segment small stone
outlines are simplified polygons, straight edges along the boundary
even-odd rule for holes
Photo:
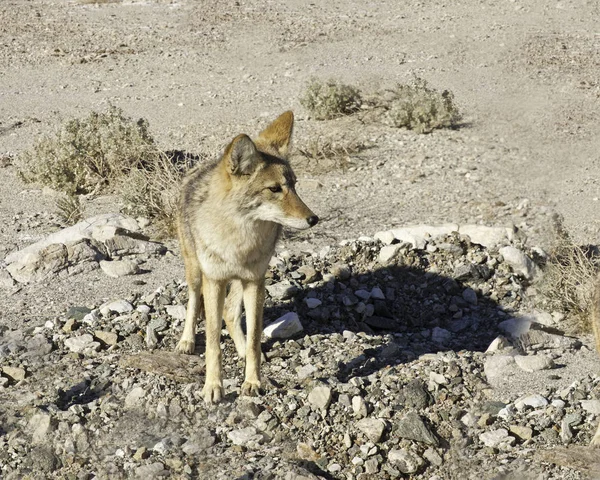
[[[145,341],[148,348],[151,349],[155,348],[158,344],[158,338],[156,332],[152,327],[151,325],[147,325],[146,330],[146,332]]]
[[[442,465],[443,463],[443,459],[437,451],[431,447],[430,447],[423,453],[423,457],[433,465],[438,467]]]
[[[146,395],[145,391],[141,385],[132,389],[126,396],[124,402],[124,407],[127,409],[131,409],[142,406],[142,400]]]
[[[336,278],[343,281],[349,279],[351,275],[351,271],[349,266],[345,264],[339,263],[335,263],[337,264],[332,265],[330,269],[331,274]]]
[[[537,274],[538,270],[536,266],[530,258],[523,252],[517,248],[512,246],[506,246],[499,250],[500,255],[504,258],[504,261],[510,265],[514,272],[519,274],[529,280],[533,279],[536,274]]]
[[[276,300],[285,300],[293,297],[298,293],[298,288],[290,283],[289,281],[284,281],[266,286],[266,289],[272,299]]]
[[[600,415],[600,400],[594,399],[592,400],[581,400],[580,403],[582,408],[587,412],[596,415]]]
[[[29,422],[29,427],[32,432],[32,440],[33,444],[42,444],[46,442],[47,434],[54,430],[54,423],[50,415],[45,413],[40,413],[32,416]]]
[[[394,234],[390,231],[381,231],[376,233],[375,233],[374,237],[375,239],[380,241],[386,245],[388,245],[392,244],[395,240]]]
[[[541,354],[535,355],[525,355],[527,356],[518,355],[514,357],[517,365],[523,370],[527,372],[532,372],[551,369],[555,368],[555,364],[551,357]]]
[[[437,373],[432,371],[429,376],[430,380],[436,384],[441,385],[446,385],[448,382],[447,378],[442,374]]]
[[[394,260],[405,246],[404,244],[394,244],[392,245],[385,246],[381,248],[378,258],[379,264],[385,265]]]
[[[147,448],[145,447],[141,447],[136,450],[136,451],[133,456],[134,459],[138,461],[148,458],[150,455]]]
[[[385,425],[383,421],[379,419],[369,418],[363,418],[357,422],[356,427],[367,436],[368,439],[373,443],[379,443],[383,435],[385,429]]]
[[[112,332],[98,330],[94,332],[95,337],[103,343],[110,346],[116,345],[118,342],[118,336],[116,333]]]
[[[452,338],[452,333],[445,329],[438,327],[433,327],[431,334],[431,339],[434,343],[438,344],[443,345],[449,342]]]
[[[478,301],[476,292],[472,289],[468,288],[463,291],[462,296],[464,300],[468,303],[472,305],[477,305]]]
[[[495,355],[486,359],[484,365],[484,371],[489,381],[506,378],[507,374],[512,368],[515,364],[515,360],[513,356],[505,355]]]
[[[527,406],[534,408],[534,409],[544,407],[548,405],[548,400],[540,394],[534,394],[521,397],[514,402],[515,407],[519,411],[523,409]]]
[[[62,328],[63,332],[68,333],[70,333],[74,331],[78,328],[79,328],[79,324],[75,318],[68,318]]]
[[[135,474],[137,478],[144,479],[149,479],[165,477],[170,476],[170,471],[166,470],[164,464],[160,462],[155,462],[150,464],[140,466],[135,469]]]
[[[259,433],[255,427],[248,427],[232,431],[227,433],[227,436],[234,445],[238,445],[243,446],[250,442],[259,442],[259,443],[263,441],[263,436]]]
[[[403,473],[408,474],[415,473],[423,464],[423,460],[419,457],[413,454],[405,449],[393,449],[388,452],[388,460],[392,463]]]
[[[64,341],[64,345],[72,352],[77,353],[81,353],[87,350],[94,350],[100,346],[99,342],[95,342],[93,337],[89,334],[84,334],[80,336],[68,338]]]
[[[507,430],[501,427],[500,429],[488,431],[483,433],[479,435],[479,439],[488,447],[495,448],[504,449],[508,446],[512,446],[515,442],[515,438],[510,436]]]
[[[91,312],[91,309],[86,307],[80,307],[74,306],[76,307],[70,307],[67,311],[65,315],[66,319],[73,319],[79,321],[83,320],[84,317]]]
[[[363,397],[357,395],[352,398],[352,408],[355,416],[360,417],[366,417],[368,414],[368,410],[367,405]]]
[[[307,298],[306,297],[305,302],[310,310],[316,308],[322,304],[321,300],[320,300],[316,298]]]
[[[318,371],[317,367],[311,364],[310,364],[299,367],[296,369],[298,377],[299,380],[303,380],[312,376],[313,374],[314,373]]]
[[[502,350],[510,346],[509,342],[508,341],[504,336],[500,335],[501,336],[496,337],[490,344],[486,351],[486,353],[492,353],[497,351]]]
[[[413,412],[409,412],[397,423],[395,433],[399,437],[417,441],[436,446],[438,445],[438,439],[431,431],[418,414]]]
[[[526,440],[530,440],[533,436],[533,432],[532,428],[524,426],[516,425],[511,425],[509,428],[510,432],[519,438],[524,441]]]
[[[299,267],[297,271],[305,277],[302,281],[303,284],[309,284],[314,282],[318,280],[320,276],[319,272],[315,270],[312,266],[308,265],[304,265]]]
[[[263,329],[266,337],[271,338],[288,338],[304,330],[303,327],[296,312],[288,312]]]
[[[186,307],[183,305],[167,305],[165,308],[167,314],[171,317],[177,320],[185,320],[186,316]]]
[[[26,370],[22,368],[9,366],[3,366],[2,369],[2,373],[10,379],[16,382],[20,381],[25,379],[26,374]]]
[[[118,278],[126,276],[133,275],[139,273],[139,265],[133,260],[126,259],[124,260],[114,260],[110,261],[102,260],[100,262],[100,267],[104,273],[108,276],[112,278]]]
[[[332,392],[330,388],[326,386],[317,386],[309,393],[308,397],[308,401],[315,407],[321,409],[327,409],[331,401],[332,397]]]
[[[373,299],[378,300],[385,300],[386,298],[382,290],[378,287],[373,287],[370,293],[370,297]]]
[[[354,295],[362,300],[367,300],[369,299],[371,295],[369,291],[363,289],[359,289],[354,292]]]
[[[133,311],[133,307],[129,301],[123,300],[115,300],[117,301],[108,302],[104,304],[100,307],[100,311],[104,316],[111,312],[115,312],[120,314],[127,313]]]

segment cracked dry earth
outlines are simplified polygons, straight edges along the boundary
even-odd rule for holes
[[[27,283],[14,283],[0,263],[0,478],[155,478],[358,479],[414,478],[425,479],[502,478],[565,479],[600,478],[599,454],[587,447],[600,417],[600,364],[590,338],[564,335],[562,314],[545,310],[527,268],[510,263],[503,247],[516,247],[535,263],[552,244],[551,217],[559,212],[576,242],[598,245],[599,153],[598,122],[600,39],[596,25],[600,7],[596,1],[526,2],[280,2],[114,2],[5,0],[0,6],[0,253],[3,258],[61,229],[52,192],[20,181],[13,159],[43,134],[54,132],[61,122],[115,104],[133,118],[145,117],[161,147],[199,153],[219,147],[240,132],[254,133],[287,108],[296,111],[296,152],[315,140],[365,148],[336,161],[309,161],[297,153],[292,159],[299,176],[299,193],[322,220],[316,228],[301,234],[286,233],[270,268],[266,316],[268,324],[285,315],[293,323],[263,342],[265,395],[254,400],[238,396],[242,369],[229,338],[223,337],[227,400],[217,407],[205,407],[199,396],[203,373],[203,331],[200,325],[196,356],[172,355],[187,295],[177,243],[165,240],[166,254],[129,253],[141,270],[135,275],[110,279],[99,267],[52,275]],[[465,118],[460,128],[420,135],[355,116],[320,122],[311,118],[298,101],[310,77],[337,78],[371,93],[407,81],[416,73],[436,88],[452,90]],[[374,235],[402,226],[451,224],[510,228],[511,235],[495,243],[477,243],[472,235],[448,232],[413,242]],[[84,199],[86,216],[118,212],[118,198],[104,195]]]

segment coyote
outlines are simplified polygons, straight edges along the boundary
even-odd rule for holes
[[[591,319],[595,338],[596,348],[600,354],[600,275],[596,282],[593,299],[592,312]],[[600,424],[591,442],[592,445],[600,448]]]
[[[219,402],[223,395],[220,337],[223,314],[227,329],[234,342],[239,358],[245,358],[245,380],[242,386],[242,395],[256,396],[260,390],[261,335],[263,327],[264,283],[265,274],[283,226],[299,229],[306,229],[316,225],[319,219],[298,196],[295,189],[296,177],[287,159],[295,116],[288,110],[265,128],[254,141],[244,134],[239,135],[227,146],[221,159],[214,163],[192,170],[183,181],[177,219],[178,234],[185,267],[189,298],[184,329],[175,351],[190,354],[195,350],[195,330],[198,317],[203,313],[206,320],[206,375],[203,396],[207,403]],[[247,341],[241,327],[242,303],[246,313]]]

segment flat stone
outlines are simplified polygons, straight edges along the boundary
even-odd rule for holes
[[[459,230],[459,226],[456,224],[445,224],[436,226],[432,225],[416,225],[403,227],[391,230],[396,240],[403,242],[410,243],[413,249],[424,249],[428,241],[444,235],[448,235]]]
[[[52,419],[50,415],[45,413],[39,413],[32,416],[29,422],[29,428],[32,432],[32,444],[41,444],[45,443],[48,433],[54,430],[55,424]]]
[[[185,320],[186,316],[186,307],[183,305],[168,305],[166,306],[165,307],[166,313],[171,317],[177,320]]]
[[[371,290],[370,294],[370,298],[377,300],[385,300],[386,298],[382,290],[378,287],[373,287]]]
[[[321,300],[320,300],[316,298],[307,298],[306,297],[305,302],[309,309],[313,309],[318,307],[322,304]]]
[[[519,411],[523,409],[527,406],[531,407],[535,409],[547,406],[549,402],[546,398],[539,394],[534,394],[530,395],[522,396],[514,402],[515,407]]]
[[[20,381],[25,379],[26,375],[26,370],[22,368],[18,367],[6,366],[2,366],[2,373],[10,379],[14,381]]]
[[[373,418],[363,418],[356,423],[356,427],[367,436],[368,439],[373,443],[379,443],[382,437],[385,430],[385,425],[383,421],[379,419]]]
[[[434,343],[442,345],[447,344],[452,338],[452,333],[445,329],[438,327],[434,327],[431,332],[431,339]]]
[[[68,338],[64,341],[64,345],[72,352],[81,353],[89,349],[95,350],[101,345],[97,342],[95,342],[93,336],[89,334],[84,334],[77,337],[72,337]]]
[[[269,338],[289,338],[304,330],[304,329],[296,312],[288,312],[264,328],[264,335]]]
[[[146,394],[144,388],[140,386],[133,388],[126,396],[124,402],[124,407],[127,409],[131,409],[140,407],[143,403],[142,401]]]
[[[590,400],[581,400],[580,403],[583,409],[587,412],[596,415],[600,415],[600,400],[594,399]]]
[[[396,258],[401,251],[401,250],[405,248],[405,244],[395,244],[391,245],[388,245],[381,248],[378,258],[379,263],[383,265],[387,264]]]
[[[331,401],[332,397],[332,392],[330,387],[324,386],[317,386],[311,390],[308,396],[308,402],[315,407],[321,409],[327,409]]]
[[[295,296],[298,291],[297,287],[286,280],[281,282],[275,283],[271,285],[266,286],[266,289],[272,299],[276,300],[284,300],[289,299]]]
[[[130,302],[125,300],[121,299],[119,300],[111,301],[101,305],[99,309],[102,314],[105,315],[108,313],[113,312],[121,314],[130,312],[134,310],[134,309]]]
[[[418,414],[413,412],[408,412],[401,420],[397,422],[394,433],[400,437],[425,443],[431,445],[437,446],[439,442],[436,436],[431,431]]]
[[[391,244],[395,241],[395,237],[392,231],[379,231],[381,232],[376,232],[374,236],[375,240],[379,240],[380,241],[386,245],[390,245]]]
[[[511,425],[509,428],[510,432],[523,441],[532,439],[533,434],[533,429],[529,427],[518,425]]]
[[[462,225],[458,228],[458,232],[462,235],[468,235],[472,243],[489,248],[506,245],[513,239],[514,235],[512,229],[503,227],[491,227],[480,225],[469,224],[467,225]]]
[[[227,433],[228,438],[234,445],[238,445],[243,446],[250,442],[259,442],[259,443],[263,441],[263,435],[259,433],[255,427],[250,426],[248,427],[232,431]]]
[[[514,445],[515,441],[514,437],[510,436],[507,430],[503,428],[498,429],[484,432],[478,436],[482,443],[488,447],[501,449]]]
[[[517,365],[523,370],[527,372],[532,372],[551,369],[555,368],[555,364],[551,357],[541,354],[535,355],[528,355],[524,356],[518,355],[514,357]]]
[[[351,402],[354,414],[358,417],[366,417],[368,413],[368,409],[367,404],[363,397],[359,395],[354,395]]]
[[[94,332],[95,337],[103,343],[110,346],[116,345],[118,342],[118,335],[114,332],[104,331],[98,330]]]
[[[139,273],[139,265],[133,260],[126,259],[124,260],[115,260],[109,261],[103,260],[99,262],[101,270],[108,276],[114,278],[118,278]]]
[[[154,462],[154,463],[143,465],[135,469],[135,474],[137,478],[145,480],[150,479],[167,477],[170,476],[170,472],[165,467],[163,463],[159,462]]]
[[[315,268],[309,265],[304,265],[299,267],[297,271],[305,277],[301,280],[303,284],[309,284],[319,280],[320,274]]]

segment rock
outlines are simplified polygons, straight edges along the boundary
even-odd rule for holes
[[[74,306],[69,308],[65,314],[65,317],[70,320],[71,319],[78,321],[82,321],[86,315],[90,314],[93,311],[87,307],[78,306]]]
[[[16,382],[20,381],[25,379],[26,375],[26,370],[22,368],[18,367],[6,366],[1,367],[2,373],[10,379]]]
[[[125,409],[132,409],[141,407],[143,404],[142,400],[146,395],[144,388],[140,386],[133,388],[126,396],[124,401],[124,405]]]
[[[64,342],[65,347],[67,347],[71,352],[80,353],[84,352],[86,350],[95,350],[101,345],[97,342],[95,342],[93,337],[89,334],[84,334],[77,337],[73,337],[67,338]]]
[[[523,370],[527,372],[533,372],[542,370],[546,370],[555,368],[555,364],[551,357],[541,354],[535,355],[528,355],[524,356],[518,355],[514,357],[517,365]]]
[[[216,439],[209,429],[203,427],[196,430],[193,434],[181,447],[183,452],[189,455],[195,455],[209,448],[214,444]]]
[[[307,298],[306,297],[305,302],[310,310],[316,308],[322,304],[321,300],[320,300],[316,298]]]
[[[55,425],[50,415],[46,413],[39,413],[32,416],[29,422],[29,427],[32,432],[32,444],[42,444],[46,443],[47,436],[50,432],[54,430]]]
[[[36,254],[47,247],[54,244],[63,244],[77,242],[84,239],[92,239],[92,232],[96,229],[105,225],[110,225],[118,227],[134,232],[139,230],[137,222],[132,218],[122,214],[102,214],[82,221],[77,224],[54,233],[37,242],[9,255],[5,259],[5,263],[10,264],[20,261],[28,254]]]
[[[421,410],[427,407],[432,403],[432,399],[423,381],[419,379],[415,379],[406,384],[399,393],[398,397],[398,402],[406,408],[413,408],[419,410]]]
[[[355,416],[359,417],[366,417],[368,414],[368,408],[365,400],[361,396],[357,395],[352,397],[352,408]]]
[[[382,248],[378,256],[378,260],[380,264],[385,265],[393,261],[398,255],[405,246],[404,244],[395,244],[393,245],[389,245]]]
[[[26,352],[22,355],[27,358],[34,358],[41,357],[48,354],[52,351],[53,346],[52,342],[48,340],[45,336],[41,334],[37,334],[28,340],[26,344]]]
[[[396,427],[393,432],[400,437],[425,443],[431,445],[437,446],[439,442],[437,438],[423,421],[419,415],[413,412],[408,412],[396,425]]]
[[[136,451],[133,456],[134,459],[138,461],[148,458],[150,455],[150,453],[146,447],[141,447],[136,450]]]
[[[548,405],[548,400],[540,394],[534,394],[530,395],[522,396],[514,402],[515,408],[520,411],[524,409],[527,405],[535,409],[537,408],[544,407]]]
[[[378,287],[373,287],[370,293],[370,298],[374,299],[375,300],[385,300],[386,298],[382,290]]]
[[[305,284],[309,284],[317,281],[320,277],[320,273],[311,266],[309,265],[304,265],[299,267],[297,271],[304,276],[302,283]]]
[[[167,252],[166,247],[160,243],[148,241],[137,236],[131,236],[126,232],[120,232],[122,233],[111,238],[103,241],[105,247],[108,254],[111,258],[121,257],[129,255],[161,255]]]
[[[526,440],[530,440],[532,438],[533,434],[533,429],[529,427],[517,425],[511,425],[509,428],[510,432],[515,435],[520,439],[524,441]]]
[[[143,371],[167,377],[177,381],[186,383],[197,382],[200,376],[204,374],[204,360],[197,356],[189,355],[183,355],[175,352],[163,351],[147,352],[125,356],[118,362],[121,367],[139,369]]]
[[[146,328],[146,333],[145,340],[146,346],[150,349],[154,349],[158,344],[159,340],[155,330],[151,325],[147,325]]]
[[[505,337],[500,335],[494,339],[486,350],[486,353],[493,353],[504,349],[510,346],[510,344],[508,341]]]
[[[383,435],[385,428],[385,424],[382,420],[374,418],[363,418],[356,423],[356,427],[367,436],[368,439],[373,443],[379,443]]]
[[[135,469],[135,475],[136,477],[144,480],[158,478],[168,477],[170,474],[169,470],[165,469],[164,463],[159,462],[152,463],[140,466]]]
[[[335,263],[337,264],[332,265],[330,269],[331,274],[336,278],[343,281],[349,279],[351,275],[351,271],[349,266],[345,264],[339,263]]]
[[[499,252],[503,257],[505,262],[508,263],[515,272],[521,275],[528,280],[532,280],[538,271],[537,267],[529,257],[523,252],[515,247],[507,246],[500,249]]]
[[[115,278],[119,278],[124,276],[133,275],[139,273],[139,266],[135,261],[126,259],[124,260],[100,261],[100,267],[104,273],[110,277]]]
[[[594,399],[592,400],[581,400],[580,403],[582,408],[587,412],[596,415],[600,415],[600,400]]]
[[[506,378],[509,372],[513,371],[512,368],[515,364],[514,356],[506,355],[497,355],[499,354],[486,358],[484,365],[484,372],[489,381]]]
[[[391,245],[395,240],[394,234],[390,231],[379,231],[381,232],[376,232],[374,236],[375,240],[379,240],[380,241],[386,245]]]
[[[111,312],[113,312],[121,314],[130,312],[134,310],[134,309],[130,302],[120,299],[122,300],[117,300],[108,302],[104,304],[99,307],[100,312],[105,316]]]
[[[232,431],[227,433],[228,438],[234,445],[238,445],[243,446],[250,442],[255,442],[259,443],[263,441],[263,436],[259,433],[255,427],[248,427]]]
[[[165,308],[167,314],[171,317],[177,320],[185,320],[186,316],[186,307],[183,305],[166,305]]]
[[[298,288],[290,283],[289,281],[283,281],[266,286],[266,289],[272,299],[276,300],[285,300],[293,297],[298,293]]]
[[[472,305],[477,305],[478,301],[476,292],[472,289],[468,288],[463,291],[462,296],[464,300],[468,303]]]
[[[541,330],[532,328],[518,336],[520,341],[525,346],[537,345],[543,348],[550,349],[576,349],[581,346],[581,342],[575,338],[551,333]]]
[[[8,290],[13,288],[16,283],[7,270],[3,269],[0,269],[0,288]]]
[[[447,344],[452,338],[452,333],[445,329],[438,327],[433,327],[431,334],[431,340],[435,343],[443,345]]]
[[[303,327],[296,312],[288,312],[264,328],[264,335],[269,338],[289,338],[302,331],[303,331]]]
[[[480,225],[462,225],[458,228],[458,232],[462,235],[467,235],[470,239],[472,243],[489,248],[506,245],[513,239],[514,235],[512,229],[501,227],[491,227]]]
[[[441,236],[450,234],[453,232],[458,231],[458,224],[445,224],[437,226],[429,225],[418,225],[410,226],[394,229],[391,231],[395,239],[403,242],[410,243],[413,249],[424,249],[429,239],[434,239]]]
[[[116,333],[112,332],[98,330],[94,332],[95,337],[103,343],[110,346],[116,345],[118,342],[118,336]]]
[[[410,452],[405,449],[393,449],[388,452],[388,461],[392,463],[403,473],[407,474],[411,474],[417,472],[419,468],[423,465],[423,460],[419,457]]]
[[[516,317],[500,322],[497,327],[507,335],[513,338],[519,337],[527,333],[529,330],[532,322],[528,319],[524,317]]]
[[[319,409],[327,409],[331,401],[332,397],[332,392],[330,388],[326,386],[317,386],[311,390],[308,396],[308,400],[310,404]]]
[[[515,438],[509,435],[508,431],[504,428],[500,428],[500,429],[483,432],[483,433],[479,435],[479,439],[488,447],[501,449],[505,449],[515,444]]]
[[[63,332],[67,333],[71,333],[79,328],[80,324],[73,318],[69,318],[65,323],[62,328]]]

